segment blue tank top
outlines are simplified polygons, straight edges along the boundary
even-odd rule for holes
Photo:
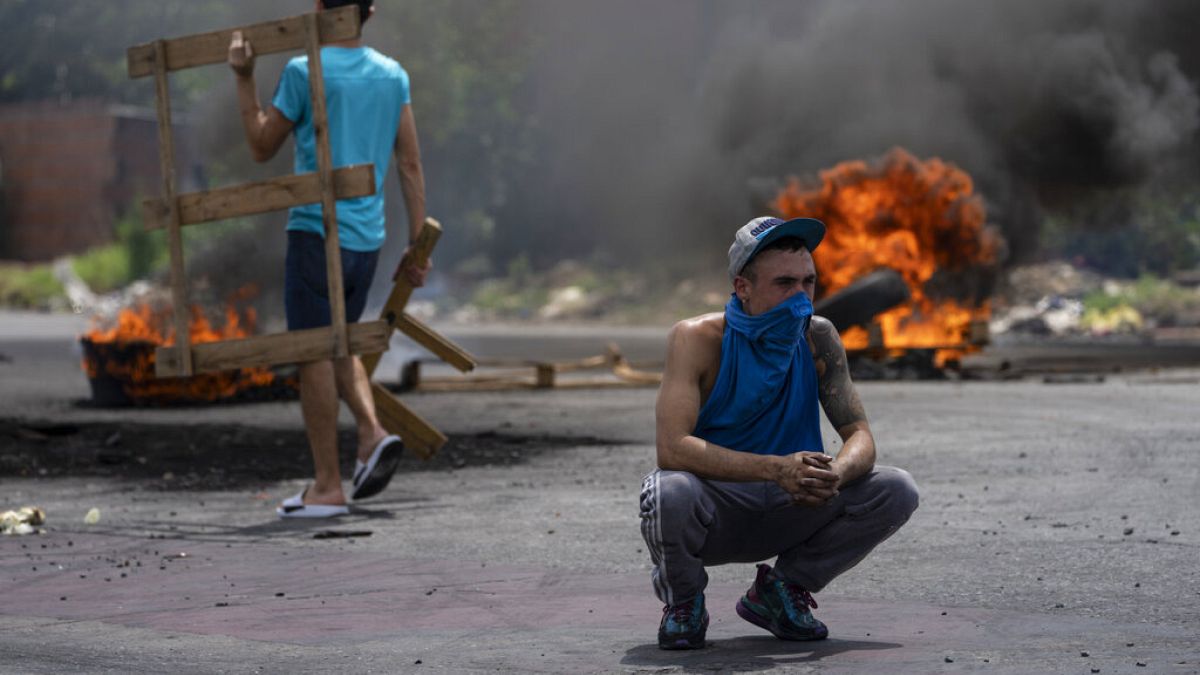
[[[693,435],[732,450],[768,455],[785,455],[800,451],[822,452],[817,378],[806,336],[813,309],[807,294],[798,293],[768,312],[755,316],[746,315],[739,300],[734,294],[726,306],[719,372],[711,394],[700,411]]]

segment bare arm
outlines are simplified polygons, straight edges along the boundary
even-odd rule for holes
[[[863,406],[851,379],[845,349],[836,328],[824,317],[814,317],[810,331],[810,343],[819,377],[819,397],[826,416],[843,441],[843,446],[829,467],[839,476],[838,486],[852,481],[870,471],[874,466],[876,455],[875,444]]]
[[[729,481],[772,481],[784,488],[800,503],[818,505],[836,492],[828,486],[833,477],[814,456],[819,453],[798,453],[787,456],[762,455],[728,449],[692,435],[701,405],[701,380],[705,370],[720,360],[720,331],[713,331],[714,325],[701,318],[678,323],[670,332],[666,363],[656,405],[656,440],[658,465],[661,469],[685,471],[704,478]]]
[[[255,58],[251,44],[244,39],[240,31],[234,31],[229,50],[228,62],[235,73],[239,109],[247,142],[255,162],[265,162],[274,157],[292,130],[294,123],[286,118],[273,105],[265,112],[259,102],[253,71]]]
[[[394,160],[397,167],[408,220],[408,241],[410,245],[415,241],[423,226],[426,215],[425,204],[425,185],[415,121],[411,106],[406,104],[402,110],[394,147]],[[408,247],[406,248],[393,278],[395,280],[402,272],[415,287],[423,285],[431,264],[427,264],[422,270],[411,263]]]

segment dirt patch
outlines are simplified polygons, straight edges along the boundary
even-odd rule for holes
[[[13,419],[0,419],[0,477],[65,477],[96,476],[144,481],[147,487],[168,490],[208,490],[231,489],[273,481],[311,477],[312,463],[303,429],[281,431],[226,424],[195,424],[187,427],[128,423],[50,424]],[[551,450],[584,445],[618,445],[622,442],[587,437],[527,436],[488,432],[471,435],[454,435],[434,458],[426,462],[407,455],[402,463],[402,472],[452,471],[469,466],[516,465]],[[353,468],[354,433],[346,430],[339,437],[342,477],[349,476]]]

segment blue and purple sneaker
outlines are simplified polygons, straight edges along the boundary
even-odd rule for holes
[[[704,605],[704,594],[700,593],[690,600],[678,605],[664,607],[663,616],[658,633],[658,642],[661,649],[672,650],[699,649],[705,647],[705,635],[710,620]]]
[[[755,582],[739,602],[736,608],[738,615],[747,621],[767,630],[780,639],[802,641],[821,640],[828,636],[828,628],[811,614],[810,608],[817,609],[817,604],[810,593],[801,585],[789,582],[776,574],[769,565],[759,564]]]

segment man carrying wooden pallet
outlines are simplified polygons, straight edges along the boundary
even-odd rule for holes
[[[374,195],[336,202],[347,322],[356,322],[362,314],[385,233],[383,183],[394,151],[406,207],[410,249],[425,219],[424,181],[406,71],[395,61],[353,39],[321,48],[321,58],[334,166],[373,162],[376,182]],[[337,438],[338,397],[346,401],[357,424],[357,459],[351,498],[357,500],[375,495],[386,487],[398,463],[403,447],[400,437],[387,434],[376,417],[368,376],[358,356],[300,364],[300,393],[302,410],[315,468],[315,481],[306,490],[284,501],[276,511],[282,518],[316,518],[343,515],[349,512],[339,472]],[[275,156],[290,133],[295,139],[295,173],[317,171],[307,56],[294,58],[285,66],[273,100],[265,111],[260,105],[253,73],[255,61],[252,45],[236,31],[229,48],[229,63],[236,76],[239,107],[247,141],[255,161],[264,162]],[[288,246],[285,276],[285,303],[289,331],[330,325],[321,204],[291,208],[288,223]],[[403,275],[414,287],[423,285],[429,266],[414,264],[407,248],[392,279]],[[374,13],[373,0],[317,0],[317,10],[357,4],[363,23]]]
[[[729,253],[729,276],[735,290],[724,311],[681,321],[670,332],[666,364],[656,407],[657,469],[645,477],[641,497],[641,527],[654,567],[651,574],[655,593],[666,605],[657,635],[661,649],[704,648],[709,615],[705,606],[706,565],[776,559],[774,568],[761,563],[754,582],[735,608],[739,616],[785,640],[823,640],[829,631],[809,610],[818,606],[810,595],[853,566],[907,521],[919,502],[912,476],[900,469],[875,464],[875,443],[862,405],[850,377],[845,352],[834,325],[811,312],[817,275],[811,254],[826,233],[822,222],[804,217],[788,221],[766,217],[751,220],[737,232]],[[818,402],[844,444],[835,458],[823,453]]]

